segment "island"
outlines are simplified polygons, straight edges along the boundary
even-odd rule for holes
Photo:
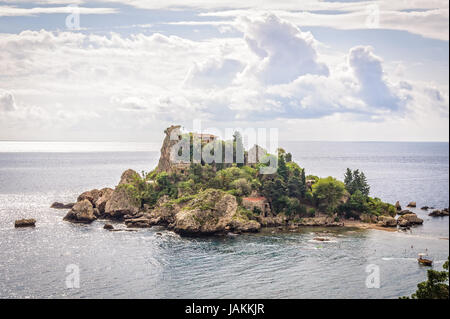
[[[369,196],[370,189],[363,171],[347,169],[343,182],[333,177],[322,178],[306,174],[305,170],[293,161],[291,153],[279,148],[276,154],[271,154],[258,145],[244,151],[241,133],[235,132],[232,140],[224,141],[211,134],[183,133],[180,126],[172,126],[166,129],[158,166],[152,171],[138,173],[131,169],[124,171],[116,188],[93,189],[79,195],[76,203],[67,205],[55,203],[56,208],[70,208],[64,220],[75,223],[91,223],[97,219],[114,220],[124,223],[127,228],[143,228],[162,226],[181,235],[190,236],[215,235],[231,235],[259,231],[265,227],[273,227],[293,229],[306,226],[375,228],[380,229],[394,229],[424,223],[417,215],[407,210],[401,210],[400,204],[393,205]],[[194,152],[208,148],[211,156],[214,149],[232,149],[234,155],[232,161],[214,161],[207,163],[203,160],[195,160]],[[181,151],[175,148],[182,141],[188,141],[188,160],[176,161],[172,158]],[[276,163],[275,170],[269,174],[260,172],[272,163]],[[105,225],[105,229],[114,230],[113,225]],[[241,150],[243,155],[241,160],[238,155]]]

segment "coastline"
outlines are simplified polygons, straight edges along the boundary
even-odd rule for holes
[[[359,221],[344,220],[343,222],[344,224],[343,228],[344,227],[352,228],[367,229],[377,230],[389,232],[397,232],[399,228],[395,227],[383,227],[376,224],[368,223],[366,223]]]

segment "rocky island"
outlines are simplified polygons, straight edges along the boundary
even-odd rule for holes
[[[362,171],[346,169],[344,182],[331,177],[322,178],[306,174],[305,170],[292,160],[292,155],[281,148],[276,156],[256,145],[247,151],[243,150],[242,136],[237,131],[231,141],[223,141],[210,134],[182,133],[180,126],[172,126],[166,129],[158,165],[153,171],[138,173],[130,169],[122,174],[119,184],[114,188],[95,189],[82,193],[74,204],[54,203],[53,208],[70,208],[64,220],[75,223],[90,223],[98,219],[122,221],[128,228],[146,228],[159,225],[180,234],[189,236],[234,234],[248,232],[258,232],[263,227],[286,227],[290,229],[306,226],[339,227],[360,225],[384,228],[407,227],[424,222],[410,211],[402,211],[399,204],[393,205],[369,196],[370,188]],[[196,146],[201,152],[210,146],[233,150],[233,160],[229,163],[218,160],[207,163],[203,160],[194,161]],[[175,147],[183,140],[188,141],[188,161],[173,160],[181,151]],[[276,161],[276,170],[269,174],[262,174],[261,169]],[[241,150],[243,155],[241,161],[237,154]],[[104,228],[112,230],[112,225]],[[402,215],[396,220],[396,214]]]

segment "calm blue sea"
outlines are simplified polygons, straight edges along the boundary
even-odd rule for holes
[[[0,298],[395,298],[413,293],[418,282],[426,279],[426,268],[418,265],[416,259],[417,253],[427,251],[435,260],[435,268],[439,270],[449,254],[449,217],[433,219],[419,209],[414,209],[426,222],[408,233],[370,230],[331,230],[332,242],[316,243],[313,238],[325,230],[309,227],[298,232],[274,233],[270,231],[233,238],[182,238],[173,233],[155,228],[129,232],[109,232],[102,229],[104,221],[97,221],[90,225],[75,225],[62,221],[65,211],[49,209],[53,201],[71,202],[84,190],[115,185],[124,169],[149,170],[155,168],[159,155],[156,147],[139,144],[82,144],[22,143],[0,142]],[[416,201],[419,208],[425,205],[440,208],[449,207],[449,143],[315,142],[287,142],[281,144],[309,174],[342,178],[347,167],[364,171],[371,185],[371,194],[391,203],[399,200],[404,207],[410,201]],[[80,288],[67,288],[66,280],[70,274],[66,270],[74,265],[79,268]],[[14,220],[25,217],[37,218],[37,227],[33,229],[13,229]],[[379,270],[380,288],[367,288],[366,280],[374,266]]]

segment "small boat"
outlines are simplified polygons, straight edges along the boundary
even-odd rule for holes
[[[418,255],[420,256],[419,257],[418,260],[419,264],[426,266],[432,266],[433,262],[431,259],[429,259],[427,255],[422,253]]]

